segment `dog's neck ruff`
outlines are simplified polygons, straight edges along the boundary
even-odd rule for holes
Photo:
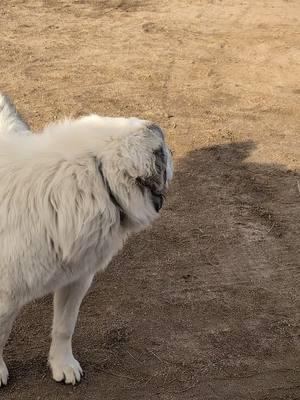
[[[98,168],[100,174],[106,189],[109,195],[111,201],[119,211],[120,217],[120,222],[122,223],[124,220],[126,216],[126,214],[118,201],[113,193],[109,184],[103,173],[102,169],[102,165],[100,164]]]

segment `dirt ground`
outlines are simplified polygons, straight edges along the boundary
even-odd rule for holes
[[[76,116],[92,112],[115,116],[138,116],[156,121],[166,130],[169,143],[175,153],[176,172],[174,182],[160,220],[150,230],[131,239],[106,272],[98,277],[83,304],[74,340],[74,350],[85,371],[84,380],[75,388],[52,382],[46,363],[51,322],[51,298],[45,298],[24,308],[14,327],[6,352],[11,379],[0,395],[3,400],[81,399],[110,400],[255,400],[300,399],[299,259],[300,253],[300,121],[300,0],[179,0],[33,1],[0,0],[0,88],[12,96],[26,120],[37,130],[50,121],[69,115]]]

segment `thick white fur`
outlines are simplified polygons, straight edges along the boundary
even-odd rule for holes
[[[153,153],[159,147],[163,148],[167,158],[167,184],[172,175],[171,157],[161,134],[157,133],[150,122],[137,119],[107,118],[92,115],[76,120],[68,120],[50,125],[37,135],[31,135],[28,126],[24,123],[7,97],[0,94],[0,242],[1,253],[0,274],[0,386],[7,383],[8,373],[3,357],[3,350],[16,314],[25,303],[49,293],[54,293],[54,315],[49,362],[55,380],[74,384],[81,379],[82,369],[72,353],[71,341],[81,301],[89,287],[96,272],[105,269],[111,259],[121,248],[129,233],[146,228],[158,215],[154,208],[149,191],[140,189],[136,183],[139,177],[149,178],[155,171],[155,161]],[[107,184],[126,216],[125,221],[121,222],[120,211],[110,196]]]

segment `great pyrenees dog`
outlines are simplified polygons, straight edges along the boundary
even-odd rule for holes
[[[2,354],[14,320],[22,306],[34,299],[54,292],[54,313],[49,362],[54,380],[74,384],[80,381],[82,370],[79,363],[73,356],[71,342],[80,305],[97,271],[103,271],[131,233],[139,231],[147,227],[158,217],[173,171],[171,154],[166,144],[162,130],[151,122],[134,118],[111,118],[92,115],[73,120],[69,119],[48,125],[40,134],[32,134],[28,126],[22,119],[7,96],[0,93],[0,244],[1,251],[0,274],[0,385],[7,385],[8,371]]]

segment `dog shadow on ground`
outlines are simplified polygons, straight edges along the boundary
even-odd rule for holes
[[[298,395],[300,374],[296,367],[299,350],[297,345],[299,288],[300,193],[298,188],[299,174],[280,165],[255,163],[246,160],[255,149],[255,144],[250,141],[217,145],[193,151],[184,159],[178,162],[169,198],[160,219],[153,228],[134,237],[113,261],[107,272],[98,276],[82,307],[74,342],[74,348],[86,371],[86,376],[76,389],[53,383],[46,368],[51,313],[49,297],[26,307],[15,326],[6,353],[11,375],[10,385],[1,392],[3,399],[18,399],[26,395],[36,399],[42,383],[41,398],[56,399],[72,395],[74,399],[98,395],[94,398],[155,399],[158,392],[162,398],[183,399],[199,399],[199,392],[204,399],[283,398],[288,388],[290,395]]]

